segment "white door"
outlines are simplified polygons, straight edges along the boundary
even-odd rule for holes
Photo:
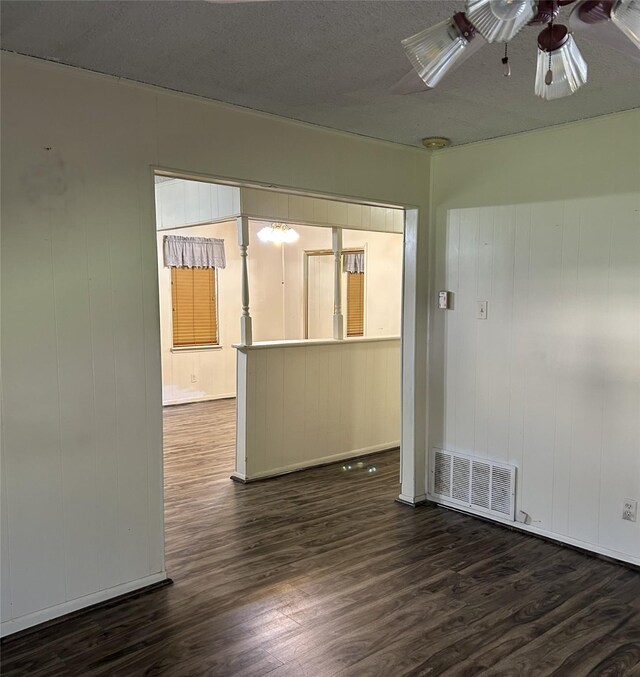
[[[333,314],[334,260],[331,254],[307,255],[307,325],[306,337],[310,339],[331,339],[333,335]]]

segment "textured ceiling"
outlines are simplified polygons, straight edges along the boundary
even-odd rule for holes
[[[502,77],[502,45],[487,45],[432,91],[402,96],[389,91],[410,69],[399,40],[450,15],[465,3],[439,0],[421,2],[341,0],[283,1],[233,4],[189,1],[2,1],[1,8],[2,49],[8,50],[231,103],[337,129],[411,145],[419,145],[422,137],[441,134],[460,144],[632,108],[640,107],[640,62],[583,34],[576,37],[589,66],[589,83],[572,97],[546,103],[533,95],[537,28],[525,28],[510,45],[512,78]]]

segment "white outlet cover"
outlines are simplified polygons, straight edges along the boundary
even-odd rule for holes
[[[637,518],[637,501],[634,499],[624,499],[623,504],[622,519],[627,521],[636,522]]]

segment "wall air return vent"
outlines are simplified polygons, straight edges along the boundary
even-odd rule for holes
[[[497,516],[514,521],[515,511],[515,488],[516,470],[515,466],[492,462],[486,459],[434,449],[432,455],[430,490],[433,498],[442,504],[454,507],[464,507],[472,512]]]

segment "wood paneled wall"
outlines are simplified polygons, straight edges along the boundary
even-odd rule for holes
[[[404,226],[404,209],[366,205],[274,191],[224,185],[191,180],[169,179],[156,184],[156,213],[158,230],[162,230],[223,220],[243,214],[255,219],[285,221],[289,223],[325,226],[337,226],[357,230],[402,233]]]
[[[242,213],[256,219],[265,218],[285,221],[289,223],[328,226],[337,226],[350,229],[402,233],[404,228],[404,209],[374,206],[323,199],[256,189],[243,188],[241,192],[241,203]]]
[[[263,477],[398,446],[400,437],[400,338],[368,339],[293,344],[256,345],[239,349],[238,414],[246,411],[246,416],[238,422],[238,476],[243,479]]]
[[[511,206],[453,209],[437,232],[438,287],[455,292],[455,309],[434,311],[434,332],[443,339],[442,370],[434,361],[434,392],[431,422],[432,444],[449,450],[467,452],[518,466],[517,508],[529,514],[531,528],[622,559],[640,564],[640,524],[621,520],[623,498],[640,499],[640,193]],[[478,301],[488,301],[488,319],[477,319]]]
[[[164,575],[163,532],[161,368],[153,167],[158,167],[367,200],[420,206],[426,220],[429,156],[417,149],[365,139],[63,66],[2,53],[2,502],[2,633],[10,632],[139,587]],[[410,399],[424,401],[424,381]],[[421,240],[419,266],[426,261]]]
[[[177,179],[169,179],[156,184],[156,225],[158,230],[163,230],[233,218],[240,214],[240,188],[226,185],[196,181]]]

